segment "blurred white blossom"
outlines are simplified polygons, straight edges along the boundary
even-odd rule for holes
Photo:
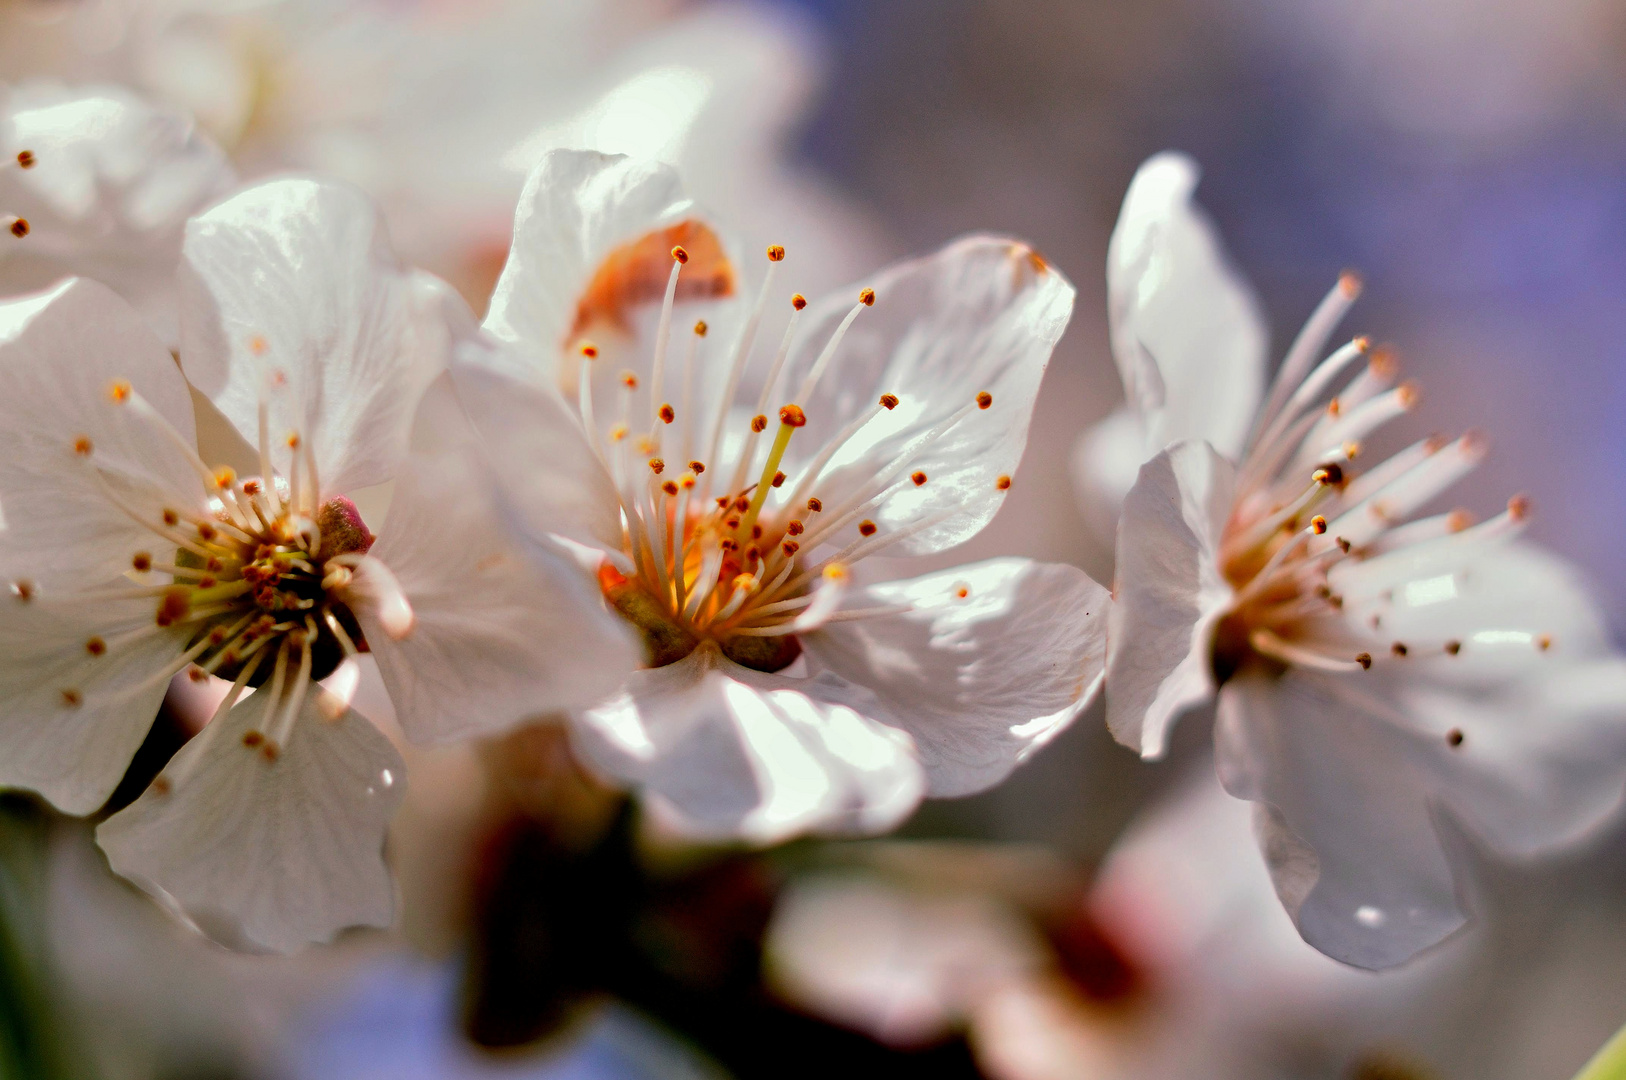
[[[1339,280],[1290,349],[1261,409],[1264,334],[1247,288],[1226,266],[1207,222],[1189,202],[1198,174],[1189,159],[1166,153],[1136,174],[1112,246],[1109,273],[1115,349],[1134,418],[1155,449],[1122,502],[1107,673],[1107,720],[1117,738],[1151,758],[1163,754],[1168,727],[1185,709],[1218,697],[1218,768],[1229,792],[1257,803],[1262,844],[1283,902],[1307,941],[1338,959],[1367,968],[1399,964],[1463,923],[1457,883],[1434,820],[1444,812],[1505,855],[1528,855],[1576,840],[1618,808],[1626,764],[1626,663],[1615,653],[1584,585],[1560,560],[1517,539],[1529,512],[1523,499],[1477,526],[1463,510],[1421,518],[1415,515],[1477,464],[1485,450],[1481,437],[1428,438],[1358,473],[1365,439],[1413,406],[1418,390],[1396,382],[1394,357],[1358,338],[1316,362],[1359,288],[1352,276]]]
[[[806,171],[789,167],[783,146],[818,80],[820,66],[810,27],[778,8],[729,1],[682,10],[666,0],[405,0],[67,0],[14,5],[4,26],[11,70],[74,80],[119,80],[198,120],[228,151],[246,177],[307,168],[353,182],[381,203],[397,246],[410,261],[436,272],[482,303],[507,251],[514,205],[530,166],[548,148],[580,148],[656,157],[682,166],[703,202],[737,208],[749,238],[772,225],[777,240],[819,256],[820,285],[833,284],[862,266],[875,241],[857,215]]]
[[[975,235],[813,306],[774,285],[781,266],[797,267],[796,254],[773,246],[754,306],[740,303],[737,265],[664,164],[562,150],[542,159],[521,202],[512,251],[486,323],[506,348],[464,351],[454,369],[459,397],[532,531],[562,534],[579,545],[607,600],[644,637],[650,667],[633,675],[619,695],[576,716],[577,747],[596,768],[646,788],[667,818],[689,833],[773,840],[810,828],[873,831],[893,826],[924,793],[955,796],[988,787],[1068,723],[1093,695],[1102,661],[1105,593],[1077,569],[1006,558],[865,588],[853,571],[870,554],[921,555],[949,548],[979,531],[998,509],[1020,458],[1039,378],[1071,309],[1073,288],[1021,242]],[[766,372],[752,350],[769,303],[791,317]]]
[[[100,85],[70,89],[54,82],[36,81],[0,88],[0,147],[6,164],[0,168],[0,211],[11,217],[9,242],[0,247],[0,295],[12,295],[44,287],[67,275],[94,277],[138,307],[165,344],[174,347],[178,334],[173,283],[186,219],[225,195],[236,181],[223,153],[183,115],[157,108],[120,86]]]

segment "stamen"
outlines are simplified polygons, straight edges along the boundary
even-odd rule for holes
[[[744,365],[754,343],[776,272],[783,259],[783,249],[776,246],[768,251],[770,265],[764,279],[756,302],[737,340],[727,379],[704,458],[708,461],[717,461],[723,428],[728,412],[737,392]]]
[[[874,306],[875,296],[873,290],[867,288],[861,291],[859,300],[844,318],[806,376],[794,397],[798,401],[811,401],[814,390],[822,375],[836,353],[842,340],[850,326],[864,308]]]
[[[673,306],[681,268],[688,260],[688,253],[680,246],[674,246],[671,252],[673,263],[664,296],[656,334],[651,376],[651,401],[658,403],[664,401],[664,370],[669,341]],[[672,422],[657,413],[657,423],[651,434],[652,440],[659,440],[659,421]]]
[[[1276,376],[1265,408],[1261,411],[1254,437],[1249,440],[1250,448],[1258,442],[1257,435],[1270,425],[1294,388],[1303,380],[1316,356],[1321,353],[1327,340],[1359,295],[1362,283],[1356,274],[1346,271],[1317,307],[1288,351]]]

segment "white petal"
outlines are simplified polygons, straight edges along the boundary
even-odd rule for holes
[[[1127,493],[1133,486],[1146,459],[1146,433],[1141,418],[1127,407],[1121,407],[1083,433],[1075,445],[1071,463],[1071,470],[1084,522],[1097,541],[1110,546],[1116,538],[1118,516]]]
[[[386,481],[406,449],[413,412],[425,388],[448,362],[453,324],[473,322],[447,287],[429,275],[403,267],[393,251],[377,208],[359,191],[332,182],[282,178],[250,188],[188,223],[182,270],[182,361],[190,378],[253,445],[258,441],[258,403],[269,398],[272,459],[286,475],[290,457],[285,438],[293,430],[311,442],[325,493],[340,493]]]
[[[1010,558],[992,560],[868,588],[853,608],[913,604],[909,613],[830,625],[801,639],[809,654],[851,683],[867,688],[914,739],[935,796],[964,795],[993,785],[1066,726],[1090,702],[1100,685],[1106,650],[1107,592],[1075,567]]]
[[[1151,759],[1162,755],[1169,727],[1183,710],[1213,695],[1210,640],[1214,623],[1228,602],[1232,591],[1218,571],[1218,544],[1232,501],[1236,469],[1204,442],[1187,442],[1168,448],[1146,463],[1124,502],[1118,528],[1116,577],[1108,640],[1106,694],[1108,725],[1117,739]]]
[[[590,704],[612,693],[639,664],[641,652],[629,626],[607,607],[592,580],[546,541],[527,545],[511,535],[488,472],[469,452],[409,457],[397,479],[388,520],[370,554],[392,570],[416,616],[411,632],[392,641],[369,604],[355,607],[405,733],[416,742],[427,743],[496,732],[536,715]]]
[[[674,169],[658,162],[588,151],[554,150],[542,157],[529,175],[516,212],[513,246],[491,301],[484,325],[502,339],[522,344],[530,351],[547,383],[560,349],[576,335],[580,307],[591,280],[614,251],[657,230],[675,226],[695,213]]]
[[[346,926],[388,926],[394,907],[391,881],[381,853],[387,825],[404,792],[404,766],[398,753],[380,733],[353,711],[332,722],[321,717],[314,692],[308,696],[290,738],[274,762],[243,743],[243,735],[260,727],[267,706],[258,692],[215,721],[223,729],[197,737],[177,754],[163,775],[178,777],[166,793],[157,784],[97,829],[97,838],[114,870],[180,910],[216,938],[227,943],[285,953],[329,939]]]
[[[641,786],[657,810],[680,830],[693,836],[774,842],[805,831],[874,833],[894,827],[918,802],[925,784],[908,736],[879,720],[886,715],[873,696],[828,672],[809,680],[764,674],[735,665],[708,642],[679,663],[635,673],[617,698],[575,717],[574,742],[583,759],[614,778]]]
[[[98,586],[130,569],[132,555],[140,551],[162,554],[161,540],[118,508],[95,482],[92,464],[125,501],[157,526],[163,508],[196,509],[204,500],[203,483],[182,450],[155,427],[113,401],[109,391],[115,380],[124,379],[172,426],[181,444],[194,442],[193,414],[188,388],[171,358],[134,311],[105,287],[91,281],[72,281],[42,295],[0,304],[0,521],[0,567],[10,580],[21,576],[43,586]],[[75,444],[82,436],[90,441],[90,456],[76,454]]]
[[[32,229],[26,241],[8,246],[0,277],[9,293],[42,286],[65,275],[80,274],[105,282],[141,310],[168,345],[176,340],[173,278],[185,219],[228,191],[234,176],[221,150],[196,130],[189,117],[155,108],[121,87],[109,85],[70,89],[50,82],[31,82],[0,91],[0,147],[8,159],[25,149],[36,156],[33,168],[0,170],[0,208],[27,219]]]
[[[86,815],[102,805],[115,788],[149,729],[171,680],[157,676],[183,652],[185,631],[158,632],[125,645],[118,644],[119,635],[152,626],[154,606],[148,601],[68,603],[43,590],[27,603],[7,593],[0,594],[0,769],[0,786],[31,788],[64,812]],[[111,644],[102,655],[92,655],[86,648],[92,637]]]
[[[462,350],[452,375],[458,401],[477,435],[514,510],[532,534],[557,533],[577,541],[620,551],[622,543],[620,504],[609,475],[584,434],[577,415],[552,387],[516,378],[470,358],[489,356],[485,350]]]
[[[900,402],[861,428],[830,460],[813,492],[831,509],[870,481],[916,439],[968,406],[971,412],[933,442],[912,452],[897,477],[904,484],[871,515],[884,532],[947,514],[947,518],[901,542],[892,552],[918,554],[941,550],[970,538],[990,521],[1005,497],[998,478],[1015,473],[1025,445],[1035,397],[1053,348],[1070,318],[1075,290],[1065,278],[1021,241],[974,235],[949,245],[934,255],[896,265],[812,306],[800,323],[783,384],[787,395],[796,395],[840,323],[858,300],[860,285],[875,289],[875,306],[860,312],[803,408],[808,422],[792,439],[783,494],[788,495],[801,478],[797,471],[854,418],[875,410],[882,394],[895,394]],[[926,484],[917,487],[906,480],[917,469],[927,476]],[[989,409],[974,407],[979,392],[993,397]]]
[[[1107,279],[1113,347],[1130,405],[1145,420],[1149,436],[1146,457],[1168,444],[1185,439],[1206,439],[1224,455],[1238,456],[1262,394],[1267,334],[1252,288],[1230,266],[1211,223],[1191,199],[1199,177],[1197,165],[1185,155],[1165,152],[1143,163],[1130,185],[1109,246]]]
[[[1306,941],[1331,957],[1361,968],[1378,969],[1398,965],[1449,935],[1466,921],[1455,894],[1451,867],[1430,815],[1449,749],[1444,738],[1430,739],[1383,719],[1390,703],[1359,693],[1352,677],[1292,671],[1278,679],[1249,675],[1229,682],[1221,692],[1216,725],[1218,768],[1228,792],[1266,805],[1259,819],[1261,844],[1284,903]]]

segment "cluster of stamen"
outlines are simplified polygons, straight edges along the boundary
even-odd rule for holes
[[[796,390],[773,416],[777,422],[765,451],[760,444],[772,425],[770,409],[806,300],[798,293],[791,300],[792,314],[732,461],[721,461],[725,430],[785,249],[768,248],[769,269],[755,304],[733,347],[725,388],[709,432],[700,430],[701,408],[695,399],[697,360],[709,327],[697,322],[684,351],[679,402],[667,400],[667,360],[674,302],[687,253],[676,247],[657,328],[648,390],[652,419],[647,434],[634,435],[633,401],[640,382],[632,372],[621,375],[621,418],[600,439],[594,415],[590,368],[599,351],[591,342],[579,342],[578,401],[582,423],[619,491],[624,529],[623,552],[602,564],[599,583],[611,604],[643,632],[651,667],[681,660],[703,641],[714,640],[731,660],[759,670],[778,672],[801,653],[796,635],[830,623],[898,613],[902,607],[841,609],[853,563],[946,520],[949,510],[883,535],[870,515],[898,490],[928,484],[927,473],[911,466],[931,444],[969,416],[993,405],[986,392],[912,442],[873,478],[829,507],[819,485],[831,460],[868,422],[899,406],[897,394],[883,393],[875,406],[838,433],[794,476],[784,470],[790,441],[808,423],[803,407],[837,356],[843,336],[863,311],[877,303],[874,290],[864,289]],[[859,537],[814,562],[808,556],[853,528]],[[687,466],[677,476],[664,454],[669,445]]]
[[[96,662],[158,634],[173,634],[184,647],[177,659],[121,694],[131,697],[184,671],[197,682],[214,675],[233,682],[202,738],[222,727],[216,722],[251,687],[264,687],[264,719],[242,742],[269,762],[278,760],[314,682],[334,675],[318,704],[332,718],[345,710],[359,674],[354,658],[367,647],[345,597],[360,574],[390,634],[410,630],[411,612],[387,571],[366,554],[373,540],[352,503],[342,496],[322,499],[314,454],[296,431],[285,436],[293,463],[286,477],[273,471],[269,449],[267,404],[260,405],[260,478],[240,478],[231,467],[207,467],[187,440],[125,380],[109,386],[111,404],[160,433],[192,462],[203,496],[190,506],[180,502],[153,510],[140,505],[115,487],[116,471],[103,467],[89,436],[73,437],[68,446],[106,499],[151,534],[150,547],[131,554],[125,585],[47,595],[29,580],[12,581],[10,592],[16,602],[70,605],[146,599],[153,604],[151,624],[87,639],[83,651]],[[83,689],[67,685],[59,691],[63,708],[78,708],[86,701]],[[174,779],[165,775],[157,784],[165,791]]]
[[[13,237],[20,239],[29,235],[31,228],[27,219],[20,215],[0,215],[0,219]],[[25,170],[33,168],[37,162],[37,158],[33,151],[25,149],[17,152],[14,157],[0,164],[0,169],[19,168]]]
[[[1331,672],[1358,672],[1427,655],[1458,656],[1468,647],[1509,644],[1514,635],[1543,652],[1552,645],[1549,636],[1490,631],[1484,640],[1400,641],[1386,636],[1383,615],[1395,597],[1384,589],[1372,595],[1344,596],[1334,586],[1334,567],[1419,545],[1446,543],[1467,547],[1518,530],[1528,515],[1527,500],[1516,496],[1503,513],[1478,525],[1463,509],[1416,519],[1412,515],[1470,471],[1486,453],[1483,439],[1472,432],[1452,440],[1436,437],[1421,440],[1360,474],[1354,469],[1364,438],[1414,407],[1419,396],[1413,383],[1396,383],[1398,365],[1393,354],[1358,337],[1314,365],[1332,331],[1359,293],[1359,280],[1346,273],[1319,306],[1287,354],[1252,436],[1238,476],[1236,502],[1221,543],[1220,566],[1235,594],[1217,633],[1214,668],[1222,681],[1244,666],[1302,667]],[[1329,398],[1338,382],[1362,359],[1366,365]],[[1446,740],[1455,748],[1464,738],[1455,728]]]

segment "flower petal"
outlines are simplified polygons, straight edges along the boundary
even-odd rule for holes
[[[1184,442],[1168,448],[1146,463],[1124,502],[1118,528],[1116,581],[1109,628],[1106,670],[1107,724],[1116,738],[1151,759],[1163,755],[1168,728],[1183,710],[1210,697],[1214,690],[1210,651],[1213,625],[1232,594],[1218,570],[1218,544],[1232,500],[1236,469],[1204,442]]]
[[[909,580],[870,586],[852,608],[913,605],[908,613],[829,625],[801,639],[809,655],[851,683],[867,688],[915,741],[934,796],[964,795],[993,785],[1070,723],[1100,687],[1106,649],[1107,592],[1075,567],[1008,558],[953,568]]]
[[[549,376],[560,350],[586,326],[600,317],[618,319],[633,288],[641,290],[648,284],[630,261],[622,268],[628,273],[594,284],[613,254],[658,231],[679,225],[695,213],[675,170],[660,162],[588,151],[552,150],[543,156],[529,175],[516,212],[513,246],[493,295],[484,325],[499,338],[524,345],[538,363],[542,381],[557,385]],[[663,290],[671,256],[660,252],[667,260],[655,287]]]
[[[936,518],[938,522],[900,542],[894,554],[923,554],[951,547],[978,533],[996,513],[1025,447],[1035,397],[1052,350],[1070,318],[1075,291],[1069,281],[1025,243],[1001,237],[971,235],[934,254],[895,266],[862,283],[875,291],[874,307],[860,312],[806,401],[800,401],[807,424],[792,440],[785,471],[790,475],[782,494],[796,490],[799,470],[851,421],[876,409],[883,394],[896,395],[896,407],[882,410],[833,454],[812,491],[832,510],[876,480],[877,474],[908,448],[912,451],[893,480],[902,482],[871,516],[887,532]],[[857,286],[812,306],[799,325],[784,377],[786,400],[798,394],[839,325],[860,298]],[[962,410],[971,411],[927,445],[910,445]],[[979,393],[991,395],[987,408],[976,408]],[[918,486],[907,479],[916,470],[926,479]]]
[[[187,633],[183,630],[160,631],[120,645],[120,636],[152,627],[153,605],[147,601],[76,602],[42,591],[26,603],[9,594],[0,594],[0,740],[0,786],[33,789],[65,813],[90,814],[108,799],[148,732],[170,682],[163,670],[181,655]],[[93,640],[101,642],[102,651],[94,654],[88,646]]]
[[[1172,442],[1204,438],[1220,452],[1234,458],[1241,450],[1262,393],[1268,335],[1255,296],[1246,281],[1230,266],[1211,223],[1191,199],[1200,174],[1197,165],[1187,156],[1167,151],[1146,161],[1132,180],[1109,246],[1107,278],[1113,348],[1130,406],[1146,423],[1146,457]]]
[[[285,953],[329,939],[346,926],[388,926],[393,913],[392,885],[381,854],[387,825],[404,792],[404,766],[398,753],[380,733],[352,710],[332,722],[321,717],[314,693],[308,695],[290,738],[274,761],[244,743],[244,735],[259,728],[267,706],[258,692],[221,717],[177,754],[162,775],[176,778],[165,792],[159,783],[97,829],[97,838],[114,870],[180,910],[221,941]]]
[[[1222,689],[1216,723],[1218,766],[1223,784],[1233,795],[1266,805],[1259,821],[1261,842],[1284,904],[1306,941],[1331,957],[1358,967],[1377,969],[1398,965],[1457,930],[1466,920],[1455,893],[1452,870],[1430,816],[1440,774],[1435,760],[1450,752],[1444,739],[1429,739],[1383,718],[1392,705],[1344,677],[1294,670],[1276,679],[1258,675],[1239,676]]]
[[[291,178],[269,181],[248,189],[192,220],[187,226],[182,271],[182,360],[188,376],[254,446],[259,436],[258,408],[262,398],[269,403],[273,462],[287,475],[290,455],[284,436],[295,431],[310,440],[325,493],[342,493],[388,480],[406,450],[413,412],[426,387],[445,366],[451,342],[449,323],[470,319],[448,287],[430,275],[403,267],[393,252],[379,212],[361,192],[333,182]]]
[[[636,672],[616,699],[574,717],[573,742],[584,760],[613,778],[643,787],[657,811],[681,831],[702,838],[736,837],[767,844],[805,831],[871,833],[889,829],[915,808],[924,782],[909,737],[883,721],[885,713],[871,694],[827,672],[813,679],[797,679],[751,671],[727,660],[708,642],[677,664]]]
[[[194,443],[192,398],[174,362],[133,309],[102,285],[82,280],[66,282],[48,293],[0,304],[0,521],[0,569],[9,581],[21,578],[46,588],[100,585],[128,571],[136,551],[162,552],[162,540],[114,504],[95,478],[98,472],[124,503],[158,527],[164,506],[195,510],[205,498],[201,481],[179,444]],[[110,392],[115,380],[125,380],[174,430],[173,438],[113,401]]]
[[[32,228],[26,242],[9,247],[0,274],[8,293],[41,287],[70,273],[103,281],[140,310],[168,345],[177,338],[173,272],[178,263],[184,219],[226,193],[235,179],[222,151],[197,131],[189,117],[155,107],[119,86],[105,85],[71,89],[55,83],[36,81],[0,90],[0,145],[8,159],[25,150],[35,155],[32,168],[0,170],[0,207],[27,220]]]
[[[1109,547],[1115,542],[1118,516],[1127,493],[1132,488],[1147,457],[1143,424],[1138,416],[1127,407],[1122,407],[1087,429],[1075,444],[1070,465],[1081,514],[1094,539]]]
[[[472,347],[460,350],[452,372],[453,386],[464,413],[482,443],[510,503],[533,536],[550,531],[580,542],[620,551],[622,542],[621,505],[608,472],[588,441],[576,414],[552,387],[512,377],[487,359],[519,350]]]
[[[371,553],[392,570],[413,610],[414,626],[403,640],[395,640],[380,627],[370,605],[354,606],[404,731],[414,742],[427,743],[496,732],[539,714],[588,705],[614,692],[639,663],[642,651],[629,626],[609,609],[586,573],[546,541],[526,545],[511,535],[489,473],[470,451],[408,458],[398,477],[385,527]]]

